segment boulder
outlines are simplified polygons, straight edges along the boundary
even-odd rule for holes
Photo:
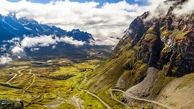
[[[24,105],[22,101],[18,101],[6,100],[0,100],[0,109],[23,109],[24,107]]]

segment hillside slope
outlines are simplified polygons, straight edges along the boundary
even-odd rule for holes
[[[193,80],[194,64],[194,28],[194,15],[192,14],[181,16],[177,16],[173,14],[173,10],[185,3],[188,0],[181,0],[177,1],[173,0],[170,0],[165,2],[165,3],[173,1],[172,5],[169,9],[166,15],[162,16],[159,18],[154,18],[147,20],[148,17],[150,17],[150,12],[146,12],[142,15],[137,17],[130,25],[128,29],[123,37],[115,48],[113,52],[111,57],[104,63],[95,70],[93,75],[90,75],[90,79],[87,85],[89,89],[93,92],[102,96],[105,96],[110,89],[114,89],[116,88],[125,91],[125,94],[123,95],[124,99],[120,99],[131,106],[135,104],[135,100],[130,98],[131,95],[135,97],[151,100],[157,101],[167,105],[169,107],[175,109],[192,109],[193,105],[192,104],[194,96],[191,90],[194,88],[192,78]],[[184,104],[184,99],[187,99]],[[136,104],[139,105],[139,102]]]

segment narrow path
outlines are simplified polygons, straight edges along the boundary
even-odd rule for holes
[[[74,96],[71,98],[74,103],[73,103],[77,109],[82,109],[82,103],[80,99],[76,96]]]
[[[167,106],[158,102],[151,100],[141,98],[133,96],[134,95],[128,95],[128,97],[135,100],[140,101],[151,103],[158,106],[162,107],[166,109],[172,109]],[[112,89],[110,90],[111,92],[115,91],[123,93],[126,93],[122,90],[118,89]]]
[[[11,81],[15,79],[18,75],[17,72],[13,77],[6,82],[4,83],[9,84],[10,84]]]
[[[8,69],[13,70],[11,69],[15,70],[26,69],[30,67],[28,66],[22,66],[20,67],[13,67]]]
[[[23,94],[33,85],[36,79],[36,75],[32,73],[32,69],[30,69],[28,73],[28,74],[33,76],[29,77],[33,79],[32,80],[30,84],[29,83],[29,87],[28,85],[27,87],[23,89]]]
[[[33,99],[29,102],[25,101],[28,103],[23,107],[26,108],[31,105],[34,104],[36,104],[43,100],[43,94],[41,94],[39,95]]]
[[[84,82],[88,80],[87,79],[86,72],[84,72],[84,78],[78,87],[78,90],[82,91],[80,90],[82,90],[92,96],[99,100],[107,109],[112,109],[110,106],[99,97],[95,94],[91,92],[88,90],[82,89],[81,87]]]
[[[8,68],[11,69],[18,70],[17,73],[14,74],[14,76],[5,82],[4,83],[0,83],[0,85],[7,87],[18,89],[22,89],[21,88],[16,86],[12,86],[12,83],[11,83],[14,79],[22,76],[23,74],[24,73],[20,73],[25,69],[21,69],[19,68],[20,69],[14,68]],[[23,67],[22,66],[22,68],[23,68]]]
[[[21,74],[17,76],[19,77],[23,76],[23,74],[25,73],[19,73]]]
[[[82,88],[81,90],[82,83],[83,84],[87,81],[87,77],[85,72],[84,74],[84,78],[78,87],[78,91],[79,89],[81,92]]]
[[[53,109],[58,108],[56,107],[64,103],[64,99],[63,101],[59,96],[57,99],[58,100],[56,100],[45,105],[42,105],[48,109]]]
[[[80,95],[78,94],[77,94],[73,96],[72,99],[74,102],[75,107],[79,108],[77,109],[82,109],[82,104],[79,98],[78,100],[77,98],[75,97]],[[82,87],[81,89],[82,84],[84,84],[87,79],[85,72],[84,74],[84,78],[79,85],[77,89],[80,91],[82,91]]]
[[[17,73],[10,79],[6,82],[4,83],[9,84],[10,84],[10,82],[14,80],[16,77],[19,77],[23,74],[21,73],[23,69],[20,70],[18,69]]]
[[[25,91],[29,89],[34,83],[36,78],[35,74],[31,74],[33,75],[30,77],[32,77],[32,81],[30,85],[25,88],[23,93],[25,93]]]
[[[113,109],[99,97],[95,94],[87,90],[84,90],[85,92],[92,96],[96,98],[108,109]]]
[[[111,90],[109,90],[109,92],[111,96],[112,99],[121,104],[124,106],[125,106],[126,109],[129,109],[129,106],[121,101],[120,101],[113,95],[113,91]]]

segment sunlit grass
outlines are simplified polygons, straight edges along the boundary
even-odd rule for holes
[[[25,70],[21,72],[21,76],[19,73],[12,81],[11,80],[9,85],[12,86],[16,87],[21,87],[21,89],[17,89],[4,86],[0,86],[0,99],[22,100],[25,104],[25,109],[47,109],[51,107],[55,108],[56,109],[75,109],[75,105],[73,104],[76,104],[71,101],[72,96],[78,96],[83,102],[82,106],[83,104],[84,109],[103,109],[104,107],[98,100],[90,95],[89,95],[82,90],[77,87],[84,88],[84,83],[81,87],[80,85],[84,79],[85,75],[91,74],[91,72],[96,66],[99,62],[98,60],[90,60],[88,61],[74,64],[56,68],[48,67],[34,67],[28,62],[20,62],[16,68],[24,65],[30,67],[22,70]],[[8,68],[4,68],[0,69],[0,81],[3,85],[17,73],[19,69],[12,69],[10,70],[8,66]],[[29,86],[33,80],[32,75],[35,74],[35,78],[34,82],[30,88],[26,90],[24,89]],[[31,71],[28,69],[32,69],[32,73],[28,72]]]

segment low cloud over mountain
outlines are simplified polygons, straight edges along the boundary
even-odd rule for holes
[[[16,13],[10,13],[7,15],[0,15],[0,35],[3,37],[0,37],[0,56],[1,64],[5,64],[13,59],[24,59],[32,57],[36,58],[40,58],[45,57],[43,58],[52,57],[67,57],[74,58],[72,57],[84,58],[88,57],[90,55],[91,49],[94,49],[99,51],[95,53],[101,52],[96,49],[94,39],[91,34],[87,32],[81,31],[78,29],[74,29],[70,31],[64,30],[58,27],[39,23],[35,20],[24,17],[20,18],[16,18]],[[104,46],[99,47],[104,49]]]
[[[155,0],[148,0],[148,4],[140,6],[139,4],[131,4],[125,1],[124,0],[116,3],[105,3],[101,5],[100,7],[98,2],[82,2],[84,3],[77,2],[73,2],[69,0],[61,1],[57,1],[44,4],[38,3],[34,3],[24,0],[23,0],[19,2],[10,2],[3,0],[5,1],[1,1],[0,13],[4,15],[9,13],[10,12],[15,12],[17,13],[17,17],[26,17],[37,20],[39,22],[46,24],[55,25],[62,28],[66,30],[71,30],[75,28],[78,28],[84,31],[91,33],[96,41],[96,44],[101,45],[114,45],[118,42],[119,38],[123,35],[121,35],[131,21],[137,16],[141,14],[147,10],[152,10],[157,7],[160,2],[159,2]],[[162,3],[163,0],[161,0]]]

